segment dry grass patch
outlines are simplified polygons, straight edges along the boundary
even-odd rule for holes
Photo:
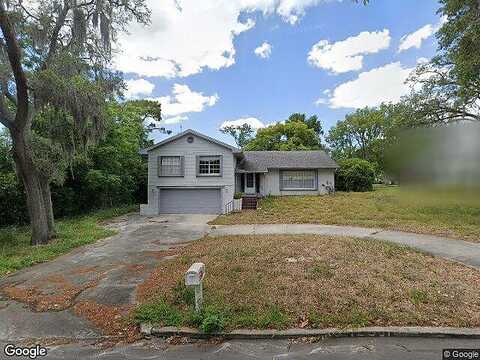
[[[192,313],[193,294],[182,285],[184,273],[191,263],[198,261],[205,262],[207,271],[204,286],[208,316],[218,320],[226,329],[241,328],[329,327],[392,326],[433,326],[480,327],[480,272],[442,259],[434,258],[406,248],[378,241],[349,238],[317,236],[230,236],[221,238],[206,238],[180,250],[177,258],[164,262],[139,289],[139,301],[144,304],[137,311],[137,319],[144,321],[152,320],[165,325],[203,325],[204,315],[199,317]]]
[[[469,193],[454,191],[430,192],[382,186],[377,187],[375,191],[364,193],[337,193],[333,196],[312,196],[268,197],[260,201],[260,208],[255,211],[246,211],[219,217],[210,223],[220,225],[247,224],[304,223],[371,227],[445,236],[476,242],[480,242],[480,197],[478,193]]]

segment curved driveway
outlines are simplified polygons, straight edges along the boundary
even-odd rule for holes
[[[429,235],[425,235],[396,231],[377,229],[343,226],[308,224],[257,224],[253,225],[219,225],[213,226],[209,236],[240,235],[293,234],[308,234],[338,236],[345,236],[374,239],[387,241],[411,247],[424,252],[458,262],[475,268],[480,269],[480,244],[472,243],[464,241]]]

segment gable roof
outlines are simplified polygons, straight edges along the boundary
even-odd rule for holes
[[[142,150],[142,151],[147,153],[159,147],[176,140],[186,135],[193,135],[201,138],[205,140],[231,150],[233,152],[241,152],[241,150],[235,147],[215,139],[196,131],[191,129],[186,130],[168,138],[146,149]]]
[[[244,152],[244,159],[239,163],[239,171],[258,172],[267,172],[269,168],[286,169],[315,169],[319,168],[334,169],[339,167],[337,163],[323,150],[317,150],[313,151],[248,151]]]

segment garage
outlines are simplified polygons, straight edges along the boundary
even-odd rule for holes
[[[196,188],[188,189],[177,189],[169,188],[167,189],[160,189],[160,213],[167,214],[217,214],[221,213],[221,189],[215,189]]]

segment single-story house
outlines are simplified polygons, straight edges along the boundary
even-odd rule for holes
[[[143,154],[148,155],[148,204],[141,206],[141,214],[146,215],[156,215],[164,213],[192,213],[218,214],[225,213],[228,205],[233,201],[234,193],[241,192],[248,196],[258,197],[270,195],[282,196],[287,195],[316,195],[327,194],[334,190],[334,174],[338,166],[324,151],[244,151],[198,132],[189,129],[164,140],[149,148],[144,150]]]

